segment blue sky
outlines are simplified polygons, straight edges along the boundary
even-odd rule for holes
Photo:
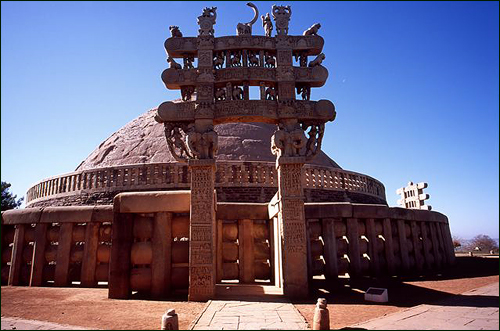
[[[289,34],[297,35],[318,21],[322,26],[319,33],[325,40],[325,65],[330,73],[325,87],[312,90],[311,99],[330,99],[337,107],[337,120],[327,125],[323,149],[345,169],[367,174],[385,183],[388,204],[395,207],[398,197],[394,191],[409,181],[429,183],[430,206],[448,216],[453,235],[469,238],[481,233],[498,238],[499,216],[499,2],[291,2],[292,12]],[[185,36],[196,36],[198,27],[195,20],[205,6],[218,6],[215,36],[234,35],[237,22],[249,22],[253,15],[252,10],[241,2],[1,2],[1,179],[12,183],[12,191],[21,197],[33,183],[44,178],[73,171],[100,143],[125,124],[164,101],[179,98],[179,91],[166,91],[159,76],[167,66],[163,43],[170,35],[167,26],[178,25]],[[269,11],[275,2],[255,1],[262,15]],[[263,35],[260,19],[254,26],[254,34]]]

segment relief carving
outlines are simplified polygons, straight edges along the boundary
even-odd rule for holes
[[[271,37],[272,35],[273,26],[269,13],[266,13],[266,16],[262,15],[261,17],[262,21],[262,25],[264,29],[266,38],[267,37]]]
[[[238,23],[236,31],[238,36],[249,35],[253,34],[252,33],[252,25],[257,21],[258,17],[258,9],[253,3],[249,2],[246,5],[252,8],[254,12],[254,17],[250,22],[246,23]]]

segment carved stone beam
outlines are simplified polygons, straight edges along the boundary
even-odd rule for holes
[[[245,49],[255,51],[263,50],[268,52],[276,49],[276,37],[254,36],[226,36],[213,38],[214,51],[238,50]],[[320,36],[287,36],[287,41],[293,52],[303,52],[307,56],[314,56],[321,53],[324,45],[324,39]],[[184,37],[180,38],[169,38],[164,42],[165,49],[169,56],[176,58],[181,58],[187,54],[196,55],[198,44],[198,38],[194,37]]]

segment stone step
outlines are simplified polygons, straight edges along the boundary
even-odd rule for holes
[[[283,292],[282,288],[270,285],[244,284],[216,284],[216,298],[235,298],[240,299],[242,296],[247,298],[254,297],[279,298],[283,297]]]

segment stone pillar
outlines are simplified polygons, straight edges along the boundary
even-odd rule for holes
[[[190,224],[189,261],[189,288],[188,301],[205,301],[213,298],[215,294],[215,282],[216,272],[215,235],[216,223],[215,214],[216,203],[214,190],[215,172],[215,159],[203,159],[201,160],[189,160],[189,165],[191,172],[191,191]]]
[[[308,293],[306,231],[302,179],[302,171],[305,158],[301,157],[280,157],[277,163],[279,204],[278,221],[280,224],[280,234],[282,245],[282,258],[283,282],[284,294],[289,297],[305,297]]]

